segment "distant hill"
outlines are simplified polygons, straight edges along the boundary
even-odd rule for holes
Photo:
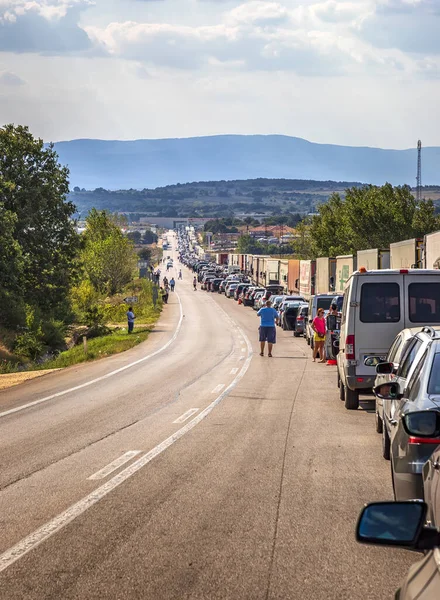
[[[416,149],[402,150],[387,150],[375,148],[342,146],[312,143],[300,138],[277,135],[222,135],[195,138],[124,141],[111,141],[82,139],[55,143],[55,147],[62,163],[69,166],[71,173],[71,186],[89,189],[102,187],[108,189],[141,189],[195,181],[205,181],[264,178],[275,178],[350,181],[379,184],[386,182],[414,185],[416,172]],[[440,183],[440,147],[423,148],[423,181],[424,185]]]

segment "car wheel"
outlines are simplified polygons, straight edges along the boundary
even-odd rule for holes
[[[359,392],[356,390],[351,390],[348,386],[345,390],[345,408],[349,410],[357,410],[359,406]]]
[[[381,434],[383,431],[383,424],[382,420],[379,415],[377,411],[375,413],[375,428],[377,433]]]
[[[294,331],[294,337],[298,337],[301,335],[296,331]]]
[[[383,424],[382,433],[382,455],[385,460],[390,460],[390,440],[388,432],[385,424]]]
[[[340,382],[339,393],[340,400],[344,402],[345,402],[345,387],[341,380]]]
[[[339,373],[339,370],[337,370],[337,385],[339,389],[341,386],[341,381]]]

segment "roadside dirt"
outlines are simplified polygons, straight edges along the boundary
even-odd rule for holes
[[[6,374],[0,374],[0,390],[6,389],[32,379],[39,377],[60,369],[47,369],[49,370],[33,371],[16,373]]]

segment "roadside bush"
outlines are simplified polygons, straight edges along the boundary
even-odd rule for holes
[[[43,343],[39,337],[35,332],[31,331],[27,331],[17,336],[14,347],[14,352],[20,356],[26,357],[35,360],[42,352],[44,347]]]
[[[15,296],[5,291],[0,289],[0,324],[6,327],[13,329],[21,326],[22,328],[26,323],[26,312],[25,305],[22,299]]]
[[[89,329],[87,332],[87,338],[91,339],[97,337],[108,335],[112,332],[107,326],[106,323],[107,322],[105,312],[101,306],[96,305],[91,307],[86,311],[85,316],[85,322]]]
[[[42,339],[43,343],[53,350],[63,350],[66,346],[65,339],[67,330],[67,326],[63,322],[59,320],[52,319],[42,323]]]

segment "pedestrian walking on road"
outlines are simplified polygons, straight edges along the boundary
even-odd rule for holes
[[[132,333],[134,326],[135,315],[134,315],[132,307],[129,307],[129,308],[126,314],[127,315],[128,327],[128,332],[129,334]]]
[[[268,357],[272,357],[272,350],[273,346],[276,342],[276,328],[275,324],[278,324],[279,320],[277,311],[273,308],[270,300],[266,300],[265,307],[263,307],[257,312],[257,316],[260,317],[259,337],[260,347],[260,356],[264,356],[264,351],[266,340],[268,344]]]
[[[175,285],[175,281],[173,277],[172,277],[170,281],[170,286],[171,292],[174,292]]]
[[[193,280],[193,288],[195,292],[197,289],[197,277],[195,276]]]
[[[165,288],[168,286],[168,280],[166,276],[165,276],[163,280],[163,284]]]
[[[178,279],[181,280],[182,278],[182,272],[183,271],[179,270]]]
[[[320,363],[325,363],[325,351],[324,346],[326,331],[326,324],[324,316],[324,309],[318,308],[317,315],[314,319],[311,326],[314,333],[314,344],[312,356],[315,363],[318,352],[320,357]]]

